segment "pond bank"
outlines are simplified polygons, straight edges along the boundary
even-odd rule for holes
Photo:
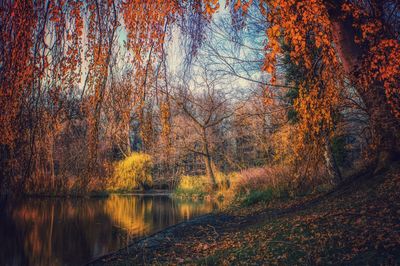
[[[179,200],[167,195],[154,194],[148,195],[115,195],[105,198],[60,198],[36,197],[9,199],[4,202],[0,202],[0,239],[4,240],[0,244],[0,265],[83,265],[94,258],[123,247],[135,239],[152,234],[170,226],[209,213],[219,207],[214,202]]]
[[[171,246],[171,244],[189,237],[198,237],[202,238],[208,235],[211,228],[214,232],[214,234],[218,234],[227,223],[237,222],[237,217],[221,214],[208,214],[193,219],[189,221],[183,222],[177,224],[155,233],[149,236],[138,239],[126,247],[122,248],[118,251],[107,254],[95,259],[88,263],[88,265],[101,265],[110,263],[112,264],[121,262],[122,258],[126,259],[126,263],[133,262],[131,263],[137,262],[138,257],[133,254],[139,254],[145,256],[149,253]]]
[[[112,195],[131,196],[168,196],[174,193],[172,190],[156,189],[145,190],[147,191],[139,190],[134,190],[125,192],[111,191],[106,190],[102,191],[85,193],[80,194],[76,193],[65,193],[55,194],[41,193],[23,194],[22,197],[33,198],[69,198],[73,199],[74,198],[106,198]]]
[[[135,241],[127,247],[89,262],[89,265],[193,264],[210,265],[247,263],[260,264],[377,264],[392,265],[400,262],[400,174],[398,166],[388,172],[372,177],[368,175],[361,176],[329,193],[307,196],[288,201],[275,202],[254,205],[247,208],[239,207],[229,211],[202,216],[187,222],[181,223],[145,238]]]

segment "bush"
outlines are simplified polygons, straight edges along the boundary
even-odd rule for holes
[[[253,191],[244,198],[241,205],[248,206],[261,202],[268,202],[272,200],[275,195],[275,194],[272,188],[269,188],[269,189],[262,191]]]
[[[232,172],[227,174],[220,172],[216,172],[215,175],[217,185],[217,189],[220,191],[223,191],[231,189],[236,186],[237,181],[240,176],[237,172]]]
[[[287,186],[293,178],[290,171],[287,167],[277,166],[273,166],[266,168],[252,168],[244,170],[240,172],[240,177],[237,181],[236,188],[237,192],[241,194],[248,194],[253,191],[260,191],[265,190],[269,188],[280,189]]]
[[[147,154],[143,153],[133,153],[127,157],[123,160],[116,163],[114,167],[114,173],[109,183],[109,189],[115,191],[130,191],[136,189],[147,189],[152,186],[152,175],[151,177],[152,163],[151,156]]]
[[[208,180],[206,176],[194,176],[184,175],[186,176],[181,176],[177,187],[175,190],[175,194],[179,196],[188,197],[192,197],[196,196],[198,197],[202,197],[207,194],[208,194],[212,187]]]
[[[237,182],[239,175],[236,173],[225,174],[221,172],[215,172],[215,178],[217,183],[216,190],[213,190],[210,181],[207,176],[203,175],[197,176],[190,176],[186,175],[181,177],[177,187],[175,190],[175,195],[183,197],[203,197],[207,195],[210,196],[215,196],[220,199],[224,198],[226,199],[230,198],[233,190]]]
[[[240,177],[237,181],[235,188],[235,194],[237,198],[245,207],[260,202],[268,202],[275,198],[288,198],[294,195],[294,190],[291,188],[290,183],[293,178],[290,172],[290,169],[286,167],[276,165],[266,168],[253,168],[244,170],[240,172]]]
[[[341,136],[333,138],[331,145],[332,145],[332,152],[337,164],[342,167],[345,166],[345,165],[348,160],[346,160],[347,158],[348,152],[346,148],[346,140],[344,136]]]

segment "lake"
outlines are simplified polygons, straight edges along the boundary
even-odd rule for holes
[[[171,225],[208,213],[217,208],[215,203],[204,201],[178,200],[167,195],[112,195],[107,198],[80,198],[76,199],[60,198],[28,198],[6,202],[4,206],[0,206],[0,265],[80,265],[94,258],[125,246],[133,239],[153,233]]]

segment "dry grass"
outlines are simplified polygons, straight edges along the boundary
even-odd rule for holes
[[[265,190],[271,188],[277,189],[276,188],[284,186],[288,186],[291,179],[293,179],[291,171],[288,167],[278,166],[270,166],[272,167],[252,168],[240,171],[240,178],[239,178],[236,186],[236,190],[241,193],[249,193],[252,191],[256,191]]]
[[[237,181],[239,177],[238,173],[232,172],[234,173],[225,174],[220,172],[216,172],[215,176],[217,184],[217,189],[213,190],[211,181],[204,175],[194,176],[190,176],[186,175],[181,177],[177,187],[175,190],[175,194],[180,197],[191,197],[195,198],[212,197],[228,199],[228,200],[232,198],[234,194],[234,188],[236,187]]]

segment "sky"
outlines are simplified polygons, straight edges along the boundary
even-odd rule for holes
[[[254,38],[252,39],[246,36],[246,28],[243,29],[244,37],[241,41],[244,45],[238,50],[228,33],[218,27],[225,25],[231,24],[230,13],[227,7],[225,7],[225,1],[221,1],[221,7],[214,15],[208,29],[207,37],[203,45],[198,54],[198,58],[194,61],[194,65],[192,69],[192,78],[188,83],[192,88],[197,86],[196,90],[203,89],[197,84],[201,83],[198,79],[202,70],[198,65],[204,65],[211,69],[220,68],[218,73],[227,72],[231,72],[229,64],[242,74],[256,80],[261,80],[261,75],[260,66],[255,63],[239,63],[246,60],[255,61],[263,57],[263,53],[249,49],[245,46],[263,49],[263,44],[261,39]],[[168,72],[173,76],[182,76],[183,71],[182,67],[184,56],[181,45],[182,37],[181,33],[176,25],[169,29],[169,34],[166,48]],[[127,40],[127,33],[121,15],[120,24],[117,33],[117,45],[114,50],[119,50],[120,56],[124,56],[119,61],[119,70],[129,65],[131,59],[128,52],[126,51],[125,44]],[[233,75],[225,75],[226,81],[220,84],[221,89],[237,89],[257,86],[258,84]],[[79,85],[82,89],[87,74],[88,64],[84,57],[84,53],[82,53],[82,72],[81,81]]]

